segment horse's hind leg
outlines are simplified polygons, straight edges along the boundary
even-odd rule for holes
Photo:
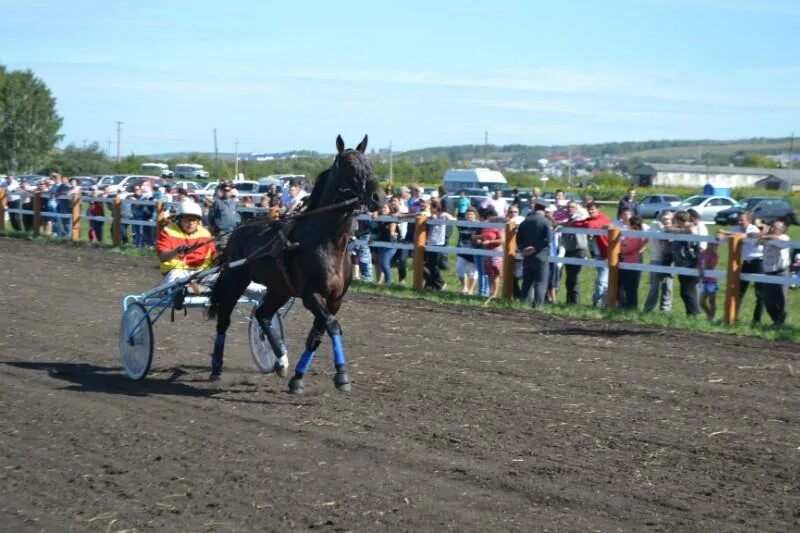
[[[276,332],[272,326],[272,319],[275,314],[288,299],[288,297],[269,292],[264,297],[264,298],[255,311],[255,316],[263,333],[266,337],[271,347],[277,358],[275,365],[275,372],[282,377],[286,377],[288,373],[288,362],[287,349],[280,332]]]

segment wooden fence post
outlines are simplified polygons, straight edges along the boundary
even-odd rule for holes
[[[72,206],[71,213],[72,223],[71,240],[76,241],[80,240],[80,226],[81,204],[81,199],[80,194],[72,194]]]
[[[615,308],[617,303],[617,297],[619,282],[619,268],[621,245],[621,228],[613,227],[608,228],[608,260],[607,258],[609,272],[608,273],[608,284],[606,298],[606,304],[608,308]]]
[[[37,190],[33,193],[33,197],[32,202],[34,214],[33,215],[33,231],[34,235],[39,235],[42,222],[41,207],[42,203],[41,198],[41,192]]]
[[[156,240],[167,223],[166,214],[166,203],[160,200],[156,202]]]
[[[6,230],[5,220],[7,205],[7,193],[6,189],[0,189],[0,230]]]
[[[516,241],[517,224],[512,220],[509,220],[506,224],[505,238],[503,248],[504,252],[503,263],[503,289],[502,294],[504,298],[509,300],[513,299],[513,292],[515,281],[515,273],[517,246]]]
[[[121,205],[122,199],[118,196],[116,196],[112,205],[112,241],[114,246],[122,246],[121,215]]]
[[[422,290],[424,282],[424,269],[425,247],[427,236],[427,217],[424,215],[417,215],[415,220],[414,251],[414,267],[413,288],[416,290]]]
[[[734,234],[729,236],[729,249],[727,271],[725,301],[725,306],[723,314],[725,324],[731,325],[736,321],[739,301],[741,262],[744,234]]]

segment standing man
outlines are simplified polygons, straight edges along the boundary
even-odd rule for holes
[[[606,261],[606,265],[597,267],[597,273],[594,292],[592,298],[593,307],[599,305],[606,295],[608,284],[608,276],[609,270],[607,265],[608,255],[608,234],[602,235],[594,235],[592,241],[592,256]],[[578,228],[599,229],[607,229],[611,223],[610,219],[602,212],[597,204],[593,202],[589,202],[586,206],[588,217],[583,220],[570,220],[567,225]]]
[[[466,192],[462,190],[459,194],[459,198],[458,198],[456,203],[457,207],[457,220],[465,220],[467,211],[471,207],[470,200],[466,196]]]
[[[741,274],[755,273],[759,274],[764,273],[763,262],[763,246],[757,242],[747,240],[761,237],[761,233],[758,227],[753,224],[747,211],[739,214],[738,225],[730,230],[719,230],[718,239],[722,236],[729,236],[733,234],[745,234],[745,240],[742,246],[742,261]],[[760,323],[763,313],[764,305],[762,291],[762,284],[755,282],[754,287],[756,301],[752,321],[755,325]],[[749,286],[749,282],[741,279],[738,304],[740,307]]]
[[[585,259],[588,253],[588,240],[586,234],[561,233],[561,241],[566,257]],[[580,300],[580,292],[579,275],[583,265],[564,264],[566,275],[566,304],[579,304]],[[579,211],[577,202],[571,201],[567,205],[567,209],[569,213],[568,219],[561,224],[572,221],[581,221],[587,217]]]
[[[6,190],[7,196],[7,209],[20,209],[21,203],[21,196],[19,193],[21,189],[19,182],[16,179],[16,175],[13,171],[8,173],[5,180],[0,187]],[[11,224],[14,231],[20,231],[22,228],[20,213],[8,213]]]
[[[500,189],[496,189],[493,193],[492,197],[489,201],[488,204],[493,206],[499,218],[505,218],[508,210],[508,202],[502,196],[502,192]]]
[[[672,300],[673,279],[671,274],[667,274],[655,272],[649,272],[649,289],[644,308],[645,313],[653,312],[659,301],[660,294],[660,305],[659,309],[663,312],[671,312]],[[649,243],[649,261],[651,265],[664,266],[671,266],[672,260],[671,241],[658,239],[651,239]],[[649,231],[658,232],[668,232],[672,227],[674,213],[670,211],[665,211],[660,214],[660,219],[650,224]]]
[[[534,203],[537,199],[541,198],[541,189],[537,187],[533,187],[531,191],[531,197],[529,201],[529,206],[533,207]]]
[[[533,205],[533,209],[520,225],[517,232],[517,244],[523,256],[523,281],[520,297],[535,308],[543,305],[548,288],[549,266],[548,261],[552,236],[552,228],[551,223],[545,215],[545,210],[549,204],[540,197]]]
[[[632,210],[632,215],[639,216],[639,203],[635,200],[636,196],[636,192],[634,188],[629,188],[627,191],[626,197],[619,201],[618,206],[618,217],[620,211],[624,208],[628,208]]]
[[[679,291],[685,307],[686,315],[691,316],[698,315],[700,311],[697,288],[700,278],[696,275],[678,274]],[[700,251],[699,242],[681,241],[672,241],[672,253],[675,266],[693,269],[697,269]],[[674,216],[674,223],[673,232],[691,234],[693,225],[690,215],[685,211],[679,211]]]
[[[785,234],[786,228],[784,222],[775,220],[770,226],[766,234],[758,241],[764,245],[763,256],[763,270],[766,275],[778,277],[786,277],[790,266],[789,237]],[[766,310],[776,326],[784,325],[787,315],[786,308],[787,286],[775,284],[762,284],[762,292]]]
[[[232,190],[234,189],[233,184],[229,181],[225,181],[220,186],[220,194],[214,200],[209,211],[209,228],[215,237],[218,249],[222,251],[227,243],[230,234],[241,221],[240,214],[236,211],[237,203],[233,196]]]

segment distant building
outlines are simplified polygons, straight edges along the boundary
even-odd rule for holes
[[[676,186],[694,188],[711,184],[716,187],[727,188],[755,187],[770,190],[792,191],[800,189],[800,170],[784,169],[772,169],[748,167],[691,165],[685,164],[645,164],[634,169],[632,173],[634,185],[643,186],[660,186],[665,187]]]

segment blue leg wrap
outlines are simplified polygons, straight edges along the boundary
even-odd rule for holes
[[[279,356],[283,355],[288,353],[288,349],[285,343],[281,342],[280,345],[280,353],[276,354]]]
[[[347,363],[345,355],[343,348],[341,335],[333,335],[332,338],[334,357],[334,363],[336,367],[344,365]]]
[[[295,368],[295,372],[300,374],[305,375],[314,357],[315,352],[306,350],[299,359]]]
[[[215,338],[214,347],[214,356],[220,357],[223,355],[226,336],[225,334],[217,334]]]

